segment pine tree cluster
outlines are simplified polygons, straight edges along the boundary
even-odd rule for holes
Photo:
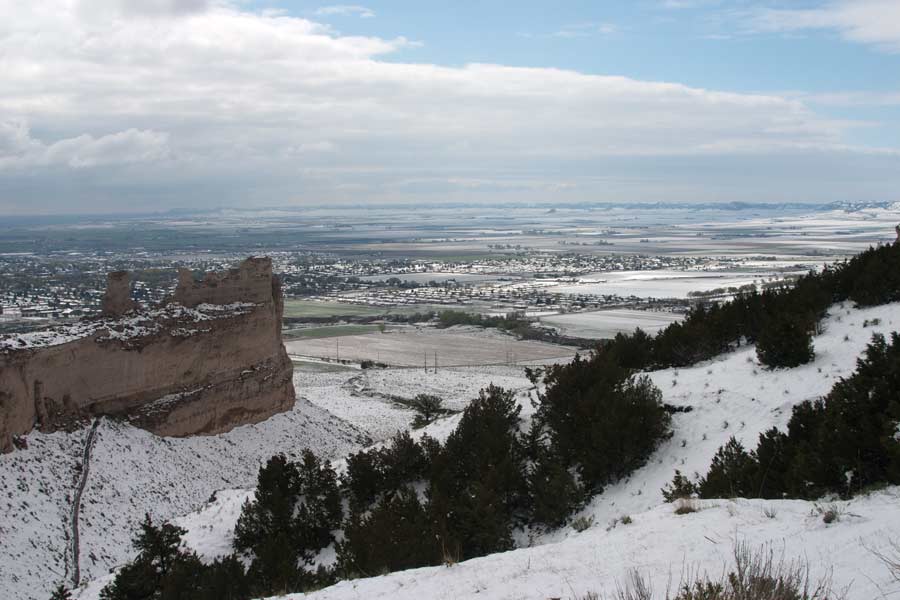
[[[851,376],[836,383],[828,395],[816,401],[805,401],[794,408],[786,433],[773,428],[760,435],[756,449],[749,452],[734,438],[718,450],[706,475],[694,483],[677,471],[674,481],[663,491],[667,500],[696,495],[705,498],[739,497],[816,499],[826,494],[837,494],[845,498],[873,486],[883,484],[900,484],[900,335],[894,333],[889,344],[881,335],[875,335]]]
[[[596,482],[581,483],[582,473],[607,483],[635,468],[667,433],[668,418],[657,391],[646,378],[634,379],[624,368],[603,376],[604,367],[598,364],[597,375],[604,383],[576,403],[565,400],[570,382],[560,371],[548,377],[548,395],[539,399],[541,403],[553,401],[554,409],[539,412],[528,431],[523,430],[515,392],[489,385],[464,411],[456,428],[443,444],[425,435],[417,442],[406,432],[397,434],[386,446],[349,455],[345,472],[339,479],[329,464],[307,450],[296,463],[281,455],[273,456],[259,472],[255,497],[245,503],[235,529],[234,554],[207,566],[179,545],[184,531],[168,524],[155,528],[148,519],[136,541],[139,556],[121,570],[104,592],[103,600],[226,598],[234,600],[315,589],[341,578],[375,575],[402,569],[453,562],[513,548],[512,530],[517,526],[562,525]],[[322,549],[333,545],[337,555],[335,567],[312,569],[313,559]],[[228,581],[230,595],[219,595],[224,581]],[[560,440],[571,433],[576,441],[561,445]],[[186,589],[186,596],[177,595],[174,590]],[[598,405],[588,411],[585,403]]]
[[[652,337],[640,330],[631,335],[620,334],[603,346],[602,351],[612,353],[621,366],[634,369],[654,369],[687,366],[732,350],[744,343],[758,343],[758,356],[763,364],[770,367],[791,367],[808,362],[813,358],[812,336],[831,303],[849,300],[860,306],[871,306],[900,300],[900,241],[868,249],[849,260],[800,277],[793,286],[739,294],[732,301],[716,304],[700,304],[690,311],[683,321],[674,323]]]

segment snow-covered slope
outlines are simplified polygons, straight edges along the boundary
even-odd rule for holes
[[[101,577],[133,556],[131,540],[144,513],[166,521],[202,508],[215,492],[218,499],[230,499],[250,492],[229,491],[253,486],[260,466],[274,453],[296,454],[308,447],[325,457],[339,459],[364,445],[379,441],[409,427],[414,413],[386,399],[389,394],[409,398],[422,391],[441,394],[450,407],[460,408],[491,382],[522,390],[531,387],[520,367],[478,367],[425,373],[415,369],[321,372],[299,369],[294,373],[298,399],[293,411],[277,415],[262,423],[240,427],[226,434],[179,439],[161,438],[122,423],[104,420],[98,429],[80,516],[82,580]],[[67,552],[68,518],[73,493],[78,476],[86,431],[45,435],[35,431],[27,437],[29,448],[0,456],[0,483],[4,492],[0,506],[0,599],[30,600],[47,598],[54,586],[70,577]],[[226,545],[241,502],[229,514],[211,520],[228,525],[216,528],[222,535],[200,537]],[[442,436],[453,429],[450,421],[433,426],[432,434]]]
[[[669,482],[676,468],[688,474],[706,471],[714,452],[733,435],[752,447],[759,433],[773,426],[785,427],[795,403],[826,394],[838,378],[849,375],[872,334],[900,330],[900,304],[858,310],[846,305],[834,305],[823,324],[824,332],[815,338],[816,362],[795,369],[768,371],[757,364],[752,346],[687,369],[668,369],[649,374],[670,404],[693,407],[693,411],[674,415],[674,437],[661,446],[647,465],[594,499],[578,516],[594,524],[580,534],[569,526],[553,532],[520,532],[519,541],[523,548],[444,567],[417,569],[378,577],[343,582],[315,593],[287,596],[292,600],[463,598],[502,599],[582,598],[589,592],[611,595],[634,568],[651,580],[656,593],[664,597],[668,586],[676,587],[684,573],[706,574],[716,579],[732,564],[734,546],[741,542],[773,551],[777,559],[806,561],[813,579],[830,576],[836,589],[847,589],[847,600],[874,600],[900,594],[900,583],[874,553],[890,551],[890,541],[900,539],[900,488],[895,487],[832,505],[843,516],[827,526],[816,503],[797,501],[734,500],[698,501],[699,512],[676,516],[673,506],[663,502],[660,489]],[[621,517],[630,516],[631,524],[622,524]]]
[[[691,411],[673,415],[673,438],[662,445],[648,463],[626,480],[608,488],[577,515],[594,525],[580,534],[570,527],[548,532],[524,531],[518,533],[519,550],[468,561],[449,568],[422,569],[343,583],[307,596],[314,599],[373,598],[576,598],[590,591],[609,592],[635,568],[652,578],[657,590],[664,591],[670,576],[676,585],[683,570],[704,570],[717,577],[728,564],[736,541],[746,541],[755,546],[767,545],[788,560],[799,558],[809,561],[815,576],[833,570],[835,583],[842,587],[851,584],[849,600],[873,600],[886,590],[900,590],[884,566],[870,550],[884,547],[892,536],[900,536],[900,489],[894,488],[839,505],[846,515],[838,522],[826,527],[813,503],[798,501],[703,501],[697,513],[679,516],[663,501],[660,489],[671,480],[676,468],[687,474],[706,471],[716,450],[733,435],[751,447],[760,433],[773,426],[785,427],[795,403],[826,394],[838,378],[849,375],[872,334],[900,330],[900,304],[860,310],[847,305],[833,305],[820,335],[815,338],[816,360],[811,364],[788,370],[766,370],[758,364],[752,346],[685,369],[668,369],[649,373],[669,404],[692,407]],[[178,523],[189,529],[187,544],[208,559],[226,551],[244,492],[235,491]],[[456,418],[430,425],[428,432],[440,438],[452,431]],[[524,383],[519,389],[524,416],[531,413]],[[629,526],[617,521],[626,514],[634,521]],[[375,376],[367,381],[374,389],[381,385]]]
[[[833,305],[822,325],[823,332],[814,338],[815,359],[812,363],[791,369],[767,370],[757,362],[753,345],[685,369],[667,369],[650,373],[650,377],[663,393],[664,402],[677,406],[691,406],[691,412],[673,414],[673,437],[662,445],[648,464],[595,498],[583,512],[606,524],[622,515],[649,510],[663,501],[661,488],[670,482],[676,469],[689,476],[706,472],[716,451],[733,435],[749,449],[755,448],[759,434],[774,426],[784,429],[791,415],[791,408],[804,400],[818,398],[828,393],[836,381],[851,374],[856,368],[856,362],[875,333],[887,334],[900,330],[900,304],[854,310],[849,303]],[[568,534],[564,531],[541,536],[540,541],[556,540]]]
[[[81,574],[85,580],[103,575],[132,556],[131,540],[145,512],[157,519],[169,520],[199,508],[217,489],[253,486],[260,465],[275,452],[298,453],[307,446],[326,456],[337,457],[361,446],[360,442],[367,439],[363,432],[321,408],[300,399],[293,410],[259,424],[244,426],[222,435],[175,439],[158,437],[125,424],[104,420],[98,428],[86,487],[83,494],[80,518]],[[80,466],[85,431],[45,435],[35,432],[27,437],[29,448],[0,456],[0,481],[4,489],[3,510],[0,516],[0,597],[22,600],[47,598],[55,585],[64,581],[67,575],[68,513]]]
[[[676,587],[685,573],[705,574],[717,579],[732,563],[733,549],[738,541],[773,551],[776,560],[783,557],[786,563],[798,560],[808,563],[813,581],[830,577],[836,590],[847,588],[847,600],[874,600],[900,594],[900,585],[872,551],[889,551],[890,540],[900,537],[900,488],[892,488],[852,501],[835,503],[844,514],[839,521],[826,525],[811,503],[800,501],[702,501],[698,512],[676,516],[671,505],[663,505],[632,516],[633,523],[609,528],[597,525],[560,543],[548,544],[474,559],[448,567],[421,568],[373,578],[342,582],[318,592],[285,596],[291,600],[405,600],[444,600],[470,598],[493,600],[564,598],[574,600],[593,592],[612,599],[617,585],[624,583],[633,569],[650,580],[658,598],[664,598],[668,586]]]

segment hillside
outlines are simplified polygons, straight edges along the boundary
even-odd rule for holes
[[[441,369],[437,374],[413,369],[363,370],[312,364],[298,367],[293,376],[298,399],[293,409],[258,424],[239,427],[225,434],[187,438],[162,438],[118,421],[103,419],[99,425],[82,503],[80,523],[82,581],[102,576],[132,557],[131,538],[145,512],[160,520],[172,519],[201,508],[216,492],[221,499],[229,496],[218,491],[253,486],[260,465],[275,452],[295,454],[308,447],[334,460],[409,427],[413,412],[390,401],[390,394],[410,398],[423,391],[442,394],[451,408],[461,408],[483,387],[493,382],[515,389],[531,388],[520,367],[506,366]],[[0,502],[0,531],[4,560],[0,561],[0,596],[28,600],[45,600],[55,584],[71,578],[69,524],[72,495],[80,474],[86,430],[46,434],[35,431],[27,436],[28,448],[0,456],[0,486],[9,492]]]
[[[733,435],[750,445],[759,433],[773,426],[784,427],[795,404],[825,394],[837,379],[850,374],[873,333],[886,333],[900,328],[900,303],[858,310],[847,304],[832,305],[820,336],[815,337],[816,361],[790,370],[766,370],[758,364],[752,346],[688,368],[659,370],[650,374],[668,404],[692,409],[673,415],[673,437],[661,446],[645,466],[592,500],[576,517],[593,525],[579,534],[571,526],[548,532],[518,530],[518,550],[466,561],[450,568],[438,567],[399,572],[381,577],[343,582],[319,592],[289,598],[450,598],[474,596],[489,598],[576,598],[590,591],[609,592],[635,568],[652,578],[656,590],[663,591],[669,579],[676,584],[684,571],[720,574],[729,562],[734,544],[739,541],[770,548],[788,561],[798,558],[808,561],[815,577],[832,571],[835,585],[849,588],[849,600],[869,600],[899,589],[872,550],[884,549],[892,536],[900,535],[900,488],[890,488],[852,501],[834,503],[844,518],[826,526],[814,503],[799,501],[724,500],[699,502],[700,512],[679,516],[663,501],[660,489],[669,482],[676,467],[685,473],[704,472],[717,449]],[[188,530],[185,542],[207,560],[229,552],[233,526],[248,491],[237,490],[221,494],[201,511],[177,521]],[[425,429],[437,439],[445,439],[458,417],[449,417]],[[526,416],[532,411],[523,387],[518,399]],[[96,598],[99,581],[79,596],[83,600]],[[318,561],[333,561],[333,552],[325,549]],[[616,522],[626,515],[634,521],[628,525]]]

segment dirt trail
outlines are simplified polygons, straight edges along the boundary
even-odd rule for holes
[[[71,545],[70,552],[72,568],[72,587],[77,587],[80,582],[80,554],[79,531],[79,518],[82,495],[88,479],[91,454],[96,432],[101,419],[95,419],[89,431],[84,445],[81,476],[75,491],[70,517],[70,541]]]

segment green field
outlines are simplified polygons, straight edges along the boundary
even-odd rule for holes
[[[311,318],[351,316],[379,316],[391,311],[384,307],[375,307],[333,302],[327,302],[293,299],[284,299],[284,317],[293,318]]]
[[[375,317],[393,314],[400,314],[404,315],[427,312],[447,310],[456,310],[470,312],[478,312],[485,307],[473,304],[464,306],[418,304],[414,305],[392,306],[368,306],[336,302],[295,299],[284,299],[284,317],[298,319],[308,318],[347,317]]]
[[[373,333],[379,331],[379,325],[336,325],[330,326],[291,329],[283,331],[283,338],[286,340],[311,339],[316,339]]]

